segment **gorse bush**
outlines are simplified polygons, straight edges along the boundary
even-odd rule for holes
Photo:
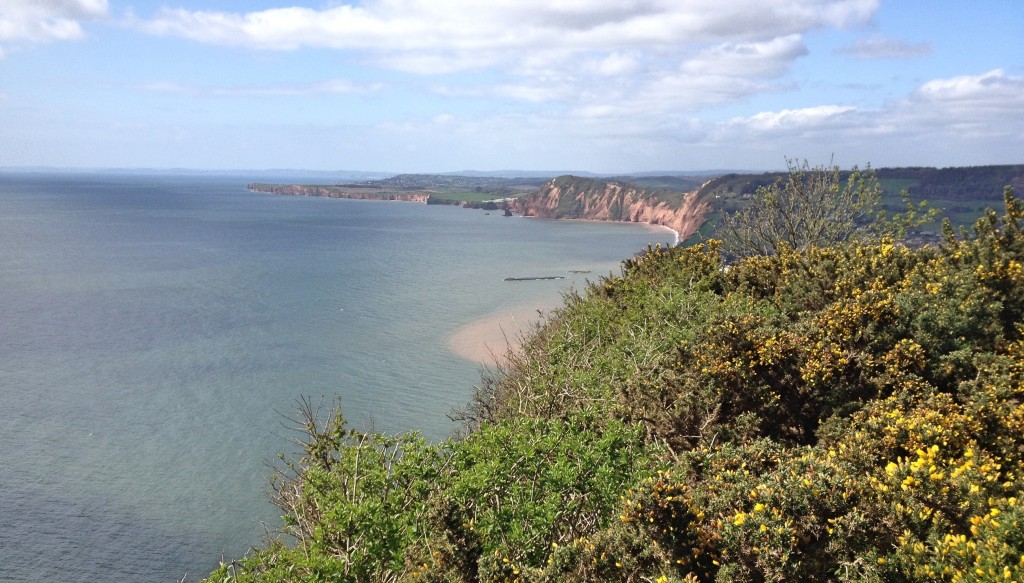
[[[210,581],[1024,581],[1024,206],[1007,188],[1004,214],[988,213],[969,234],[947,230],[942,244],[912,249],[886,237],[798,249],[782,245],[774,255],[758,255],[723,266],[722,251],[715,241],[687,248],[654,248],[624,263],[621,276],[604,278],[571,295],[500,369],[486,377],[462,415],[467,423],[463,436],[432,445],[413,435],[385,436],[351,431],[338,414],[319,414],[307,403],[302,423],[306,453],[282,467],[274,496],[286,515],[280,539],[213,573]]]

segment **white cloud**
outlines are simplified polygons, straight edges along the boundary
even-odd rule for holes
[[[321,10],[295,7],[240,13],[164,9],[155,18],[135,22],[136,27],[153,34],[181,37],[205,43],[265,50],[292,50],[303,47],[364,51],[389,67],[426,73],[513,64],[546,50],[557,49],[584,56],[624,54],[638,49],[680,51],[705,43],[736,42],[759,42],[826,27],[842,27],[865,23],[878,7],[878,0],[698,0],[687,2],[672,0],[495,0],[483,4],[474,0],[368,0],[359,5],[343,5]],[[440,61],[451,61],[449,67],[438,67]]]
[[[574,108],[514,113],[505,112],[457,117],[440,134],[428,118],[417,124],[381,126],[390,135],[421,144],[435,144],[449,155],[453,147],[460,167],[493,167],[496,160],[514,167],[595,169],[612,172],[680,168],[721,168],[776,169],[784,167],[785,157],[806,158],[815,163],[827,163],[833,153],[840,166],[959,165],[1020,163],[1020,147],[1024,140],[1024,93],[1010,90],[1024,79],[994,72],[979,75],[928,81],[899,99],[874,108],[840,102],[773,110],[715,121],[699,119],[697,113],[648,114],[636,108],[644,102],[595,97]],[[451,146],[450,136],[457,134],[467,147]],[[508,149],[509,143],[529,145],[522,151]],[[983,109],[974,109],[966,103],[988,103]],[[448,165],[443,157],[434,163],[436,168]],[[965,110],[954,114],[954,106]]]
[[[797,109],[788,109],[776,112],[762,112],[746,118],[735,118],[726,124],[734,127],[739,126],[756,131],[787,131],[785,132],[824,129],[824,127],[836,121],[839,116],[855,110],[852,106],[828,105]]]
[[[911,95],[894,106],[893,113],[900,121],[918,129],[922,133],[934,133],[937,128],[955,128],[955,133],[948,137],[954,140],[968,137],[1018,135],[1018,139],[1024,136],[1024,78],[1007,75],[998,69],[974,76],[968,75],[929,81],[918,88]]]
[[[588,119],[622,119],[624,123],[635,123],[638,118],[654,118],[744,99],[761,92],[774,92],[791,88],[775,81],[787,72],[792,61],[807,52],[799,35],[788,35],[762,42],[723,43],[708,47],[680,63],[652,58],[647,60],[637,51],[626,53],[611,53],[603,59],[590,61],[577,68],[568,63],[561,71],[556,68],[539,69],[515,83],[500,83],[479,87],[442,87],[435,90],[444,95],[481,96],[535,103],[556,103],[570,106],[572,116]]]
[[[886,135],[892,138],[922,136],[942,136],[942,140],[954,143],[984,135],[1020,139],[1024,134],[1024,77],[1007,76],[1002,70],[994,70],[983,74],[931,80],[921,85],[905,97],[874,110],[832,104],[805,108],[763,112],[748,117],[734,118],[718,125],[720,130],[766,133],[777,135],[810,131],[827,131],[837,140],[866,135]]]
[[[851,56],[866,59],[905,59],[925,56],[931,53],[932,49],[930,43],[919,43],[911,44],[899,39],[876,37],[858,39],[850,46],[835,50],[835,54]]]
[[[552,0],[366,0],[360,3],[335,5],[322,9],[292,7],[242,13],[164,9],[151,18],[132,21],[134,27],[152,34],[179,37],[203,43],[257,50],[286,51],[304,49],[336,50],[348,53],[353,61],[420,75],[451,76],[467,71],[492,73],[469,81],[466,77],[439,83],[435,90],[443,95],[496,98],[535,104],[548,103],[568,106],[575,116],[594,118],[665,115],[747,98],[759,92],[781,90],[777,80],[788,72],[793,62],[808,52],[801,35],[816,29],[858,26],[867,23],[879,6],[876,0]]]
[[[0,0],[0,59],[4,56],[6,47],[55,41],[77,40],[85,37],[81,24],[84,21],[106,18],[108,9],[106,0]]]
[[[135,19],[129,24],[147,33],[188,39],[202,43],[264,51],[329,50],[344,52],[350,62],[420,75],[443,77],[430,90],[443,96],[500,100],[543,107],[572,119],[658,129],[665,127],[665,119],[704,107],[743,100],[760,93],[789,89],[779,81],[807,51],[802,36],[811,30],[865,25],[878,9],[878,0],[569,0],[366,0],[359,3],[332,4],[322,9],[291,7],[249,12],[197,11],[165,8],[149,18]],[[464,72],[485,72],[482,76],[459,75]],[[241,94],[236,88],[219,94]]]
[[[793,34],[756,43],[723,43],[705,50],[683,64],[682,70],[687,74],[697,76],[713,75],[717,76],[774,77],[784,73],[792,61],[808,52],[799,35]]]
[[[637,51],[630,51],[628,52],[613,52],[602,58],[595,59],[586,64],[586,69],[592,73],[603,76],[617,76],[635,73],[642,67],[642,55]]]
[[[439,95],[450,97],[498,98],[531,103],[566,102],[574,100],[577,96],[576,90],[571,84],[561,81],[539,80],[532,80],[528,82],[495,84],[486,86],[476,86],[466,87],[446,85],[437,85],[430,90]]]
[[[849,164],[884,160],[886,165],[957,165],[1019,163],[1024,136],[1024,77],[1009,76],[999,69],[987,73],[932,80],[922,84],[903,98],[873,109],[834,104],[764,112],[714,123],[704,123],[707,137],[697,144],[712,152],[724,148],[742,148],[744,144],[754,144],[779,156],[818,157],[834,152]]]
[[[1024,103],[1024,77],[1014,77],[1006,75],[1000,68],[975,76],[968,75],[930,81],[924,84],[914,93],[913,98],[917,101],[949,104],[958,107],[974,107],[988,105],[994,105],[998,107],[1009,104],[1012,108],[1018,110]]]
[[[341,78],[312,84],[286,86],[222,87],[208,87],[188,85],[163,81],[138,86],[134,88],[146,91],[193,96],[222,97],[305,96],[321,94],[339,94],[372,93],[379,91],[384,88],[382,84],[373,84],[365,86],[359,86]]]

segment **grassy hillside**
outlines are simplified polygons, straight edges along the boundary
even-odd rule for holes
[[[622,276],[603,278],[566,301],[502,370],[487,376],[463,414],[465,434],[438,444],[427,444],[415,435],[384,436],[351,431],[335,409],[306,403],[296,422],[306,441],[304,456],[288,462],[275,479],[275,496],[287,523],[280,538],[211,574],[210,581],[906,581],[1024,580],[1024,205],[1007,192],[1003,216],[990,211],[967,238],[947,232],[942,244],[911,249],[887,240],[746,259],[724,269],[716,244],[651,250],[625,263]]]
[[[884,209],[891,212],[901,212],[905,207],[900,194],[905,191],[912,202],[927,201],[932,207],[942,210],[942,218],[949,218],[954,225],[970,225],[982,215],[986,209],[998,205],[1003,187],[1010,184],[1017,192],[1024,191],[1024,165],[1004,165],[1000,166],[955,167],[938,169],[921,167],[883,168],[874,171],[884,191]],[[729,173],[710,180],[700,188],[700,193],[711,202],[715,213],[708,219],[714,224],[722,213],[729,213],[743,207],[748,199],[759,188],[769,186],[786,174],[776,173],[749,174]]]

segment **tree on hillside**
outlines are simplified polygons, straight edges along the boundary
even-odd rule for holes
[[[748,207],[725,217],[718,229],[718,236],[723,242],[723,250],[727,256],[734,258],[758,255],[774,255],[784,246],[797,250],[849,241],[874,232],[866,227],[881,217],[880,204],[883,190],[872,170],[861,171],[855,166],[844,179],[844,173],[835,165],[811,167],[806,160],[801,163],[787,158],[788,175],[769,186],[758,188]]]

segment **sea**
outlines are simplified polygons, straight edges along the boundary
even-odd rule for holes
[[[295,455],[290,421],[302,397],[329,405],[338,398],[351,426],[389,433],[415,431],[436,442],[457,428],[447,414],[466,403],[483,369],[451,353],[445,341],[457,328],[505,309],[557,304],[565,292],[619,270],[621,261],[655,243],[672,243],[674,234],[637,225],[531,219],[448,206],[281,196],[247,191],[249,176],[222,174],[65,173],[0,171],[0,581],[133,582],[198,581],[224,561],[242,556],[281,524],[280,513],[267,499],[268,483],[277,454]],[[259,176],[259,182],[303,182],[303,175]]]

